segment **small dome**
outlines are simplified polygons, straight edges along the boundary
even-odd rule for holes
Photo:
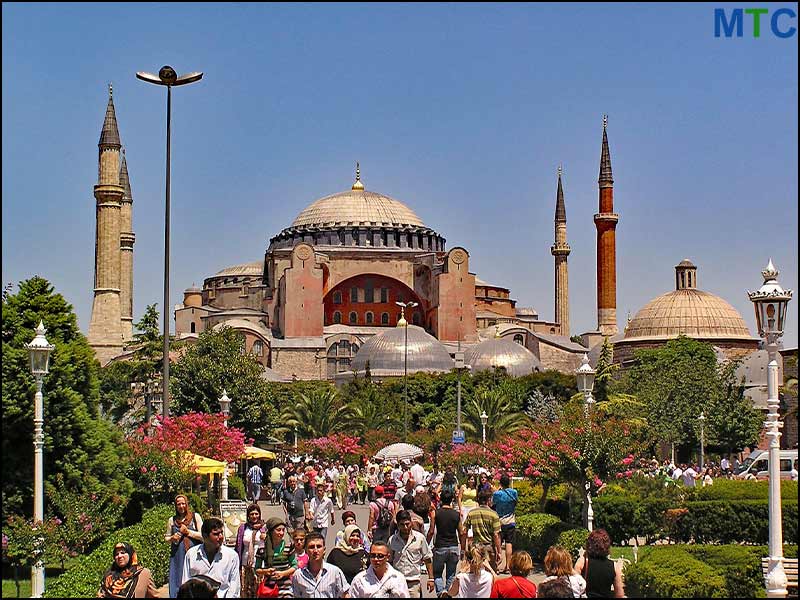
[[[352,361],[351,370],[358,373],[365,371],[368,360],[372,376],[400,376],[404,375],[406,330],[408,334],[408,357],[407,370],[409,374],[417,372],[448,372],[455,366],[448,350],[436,339],[419,326],[409,325],[405,327],[395,327],[374,336],[363,344]]]
[[[420,218],[402,202],[381,194],[361,189],[353,189],[325,197],[314,202],[302,211],[290,227],[348,225],[374,224],[425,226]]]
[[[262,261],[253,262],[227,267],[216,273],[213,277],[232,276],[261,276],[263,273],[263,267],[264,265]]]
[[[526,375],[541,369],[541,364],[534,354],[520,344],[515,342],[508,338],[494,338],[479,343],[465,350],[465,363],[471,366],[473,373],[486,370],[490,370],[494,367],[504,367],[509,375],[516,377]]]

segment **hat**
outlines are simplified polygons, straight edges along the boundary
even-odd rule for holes
[[[283,518],[275,516],[268,519],[265,524],[267,532],[281,525],[285,526],[286,524]]]
[[[376,495],[381,495],[381,497],[384,493],[384,487],[380,485],[379,485],[375,487],[375,491],[374,489]]]

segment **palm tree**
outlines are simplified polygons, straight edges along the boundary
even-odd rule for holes
[[[363,433],[370,430],[391,431],[396,431],[402,428],[402,421],[399,413],[393,404],[379,397],[374,388],[370,387],[364,394],[357,397],[349,404],[349,408],[352,420],[349,429],[354,432]]]
[[[511,434],[530,425],[530,418],[523,412],[512,411],[512,401],[499,390],[482,389],[477,392],[476,397],[468,403],[465,413],[465,420],[462,427],[473,435],[480,436],[482,432],[482,424],[480,415],[485,412],[488,417],[486,427],[486,440],[491,441],[505,434]]]
[[[298,394],[294,399],[294,403],[285,406],[281,414],[281,421],[283,425],[275,430],[277,435],[283,435],[297,427],[298,435],[304,438],[313,438],[324,437],[330,434],[344,431],[351,426],[351,412],[348,407],[343,406],[340,398],[335,389],[330,388],[322,390],[312,390]]]

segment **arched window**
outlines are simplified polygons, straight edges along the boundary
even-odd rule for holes
[[[195,322],[191,322],[190,327],[190,331],[191,333],[195,333],[196,331],[196,326]]]
[[[259,356],[259,357],[263,355],[263,342],[260,340],[255,340],[253,344],[252,350],[252,354]]]
[[[340,324],[341,322],[341,312],[337,311],[336,310],[333,314],[333,320],[334,324]]]
[[[388,325],[389,323],[389,314],[388,312],[384,312],[381,316],[381,324],[384,325]]]
[[[373,313],[368,311],[365,316],[365,322],[368,326],[373,324]]]
[[[341,291],[335,291],[333,294],[333,303],[336,304],[342,304],[342,295]]]
[[[355,311],[353,311],[349,313],[349,323],[352,325],[356,325],[358,321],[357,314]]]
[[[522,334],[516,334],[513,339],[513,341],[521,345],[524,345],[524,338]]]
[[[353,304],[358,302],[358,288],[356,287],[351,287],[350,292],[350,300]]]

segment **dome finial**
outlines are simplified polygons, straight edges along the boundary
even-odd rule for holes
[[[497,324],[495,326],[495,338],[499,338],[501,337],[500,332],[500,326],[501,325]]]
[[[397,327],[405,327],[407,326],[407,322],[404,316],[404,306],[401,306],[401,315],[397,323]]]
[[[356,180],[352,186],[352,190],[364,190],[364,186],[360,179],[360,165],[357,160],[356,167]]]

